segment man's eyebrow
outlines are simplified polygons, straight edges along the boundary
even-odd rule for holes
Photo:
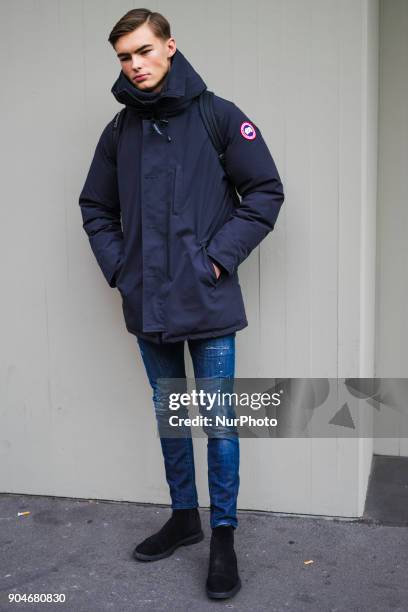
[[[134,52],[134,53],[138,53],[148,47],[149,47],[153,46],[150,44],[146,44],[142,46],[135,51]],[[125,56],[129,55],[130,54],[126,52],[122,52],[117,54],[118,57]]]

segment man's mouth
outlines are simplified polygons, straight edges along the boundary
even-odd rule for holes
[[[143,80],[147,78],[148,78],[149,75],[148,74],[145,74],[141,75],[136,75],[133,79],[133,80],[138,82]]]

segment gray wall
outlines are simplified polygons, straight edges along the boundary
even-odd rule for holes
[[[119,292],[109,288],[96,264],[81,226],[78,198],[100,132],[119,107],[109,91],[121,68],[106,39],[114,22],[131,7],[128,2],[92,0],[5,0],[0,4],[2,80],[6,90],[1,109],[4,178],[1,259],[4,287],[2,305],[0,491],[169,503],[148,382],[134,337],[127,333],[123,322]],[[373,372],[374,340],[374,298],[378,36],[378,2],[374,0],[256,0],[250,6],[244,0],[187,2],[149,2],[170,19],[177,44],[213,91],[233,101],[259,125],[276,162],[285,187],[286,200],[275,230],[239,268],[250,327],[237,334],[237,377],[323,377],[370,376]],[[372,452],[371,440],[319,439],[242,440],[240,508],[348,516],[361,515]],[[200,503],[208,506],[206,440],[194,440]],[[186,349],[188,372],[192,376],[191,361]]]
[[[408,321],[407,314],[408,292],[407,272],[408,256],[408,242],[407,238],[408,218],[407,196],[408,190],[408,2],[404,0],[382,0],[381,5],[381,32],[379,118],[378,226],[377,241],[378,246],[377,277],[376,373],[377,377],[408,378]],[[395,433],[394,438],[384,439],[379,437],[375,438],[375,453],[408,456],[408,439],[398,437],[400,422],[398,412],[376,414],[376,431],[378,436],[383,422],[387,419],[387,430],[392,419]]]

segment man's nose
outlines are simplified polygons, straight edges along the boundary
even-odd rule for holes
[[[135,70],[139,70],[140,72],[141,67],[141,63],[140,58],[136,57],[138,56],[133,56],[132,59],[132,68]]]

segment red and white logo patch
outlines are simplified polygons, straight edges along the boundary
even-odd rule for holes
[[[250,140],[254,140],[256,137],[256,132],[254,127],[250,122],[246,121],[241,124],[240,130],[241,134],[245,139]]]

